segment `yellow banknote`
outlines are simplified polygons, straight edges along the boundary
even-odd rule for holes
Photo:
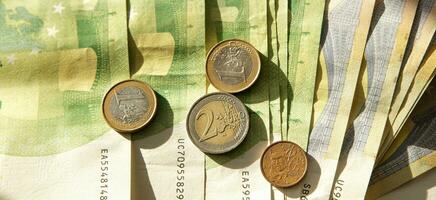
[[[367,198],[372,199],[376,198],[390,191],[428,171],[433,170],[436,166],[436,151],[435,153],[436,137],[435,133],[436,127],[436,101],[433,100],[436,98],[436,79],[434,79],[406,122],[401,130],[397,139],[401,139],[401,144],[394,145],[392,150],[388,157],[375,167],[372,173],[370,183],[367,194]]]
[[[324,27],[321,39],[321,48],[316,86],[316,91],[314,110],[314,124],[309,139],[308,150],[309,164],[306,176],[302,180],[301,182],[287,191],[288,199],[328,199],[330,195],[330,191],[332,186],[343,139],[346,129],[353,100],[358,76],[361,66],[362,58],[368,33],[375,1],[350,0],[332,0],[327,3],[325,7],[328,8],[324,17]]]
[[[394,127],[395,119],[404,101],[407,97],[407,93],[412,83],[424,56],[428,48],[436,29],[436,2],[433,0],[423,0],[419,1],[418,14],[414,22],[412,29],[411,39],[409,41],[406,50],[402,66],[401,72],[398,79],[388,119],[382,141],[382,144],[379,151],[379,158],[380,158],[392,142],[399,127]]]
[[[357,84],[360,88],[356,93],[351,116],[352,120],[346,133],[339,161],[335,179],[335,184],[332,191],[332,199],[364,199],[370,176],[373,167],[388,115],[396,81],[401,67],[401,63],[410,33],[418,3],[413,0],[386,0],[375,3],[374,15],[370,30],[371,34],[367,42],[365,50],[365,58],[364,71],[360,75],[361,83]]]

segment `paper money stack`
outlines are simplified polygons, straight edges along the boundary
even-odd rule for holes
[[[214,200],[367,199],[436,199],[436,84],[436,71],[436,0],[222,0],[0,0],[0,200],[97,199],[101,200],[158,199]],[[228,153],[217,155],[204,154],[188,138],[186,117],[192,104],[203,95],[217,91],[205,75],[206,54],[216,43],[228,39],[239,39],[249,42],[259,52],[262,65],[260,76],[248,90],[235,94],[247,107],[250,123],[248,134],[242,144]],[[154,89],[157,97],[157,109],[153,121],[143,130],[131,135],[117,133],[106,124],[102,114],[102,97],[115,84],[128,78],[146,82]],[[287,188],[275,188],[261,174],[260,159],[267,146],[275,141],[291,141],[306,150],[308,161],[307,173],[298,184]]]

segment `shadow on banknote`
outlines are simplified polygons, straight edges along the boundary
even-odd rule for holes
[[[234,94],[246,104],[250,104],[261,103],[267,101],[272,101],[280,98],[280,92],[274,93],[269,92],[270,82],[270,76],[276,80],[280,80],[284,79],[287,80],[286,74],[274,63],[266,57],[266,56],[259,52],[259,54],[261,61],[261,70],[258,78],[252,86],[246,90],[240,93]],[[278,82],[276,85],[278,89],[279,87]],[[290,85],[288,81],[287,83],[288,87]]]
[[[223,166],[228,168],[237,169],[241,169],[245,168],[249,166],[255,162],[260,159],[262,153],[268,144],[268,135],[266,127],[264,123],[258,114],[247,108],[250,116],[250,129],[246,137],[242,143],[238,147],[231,151],[225,154],[212,155],[211,153],[206,155],[215,162],[214,163],[210,163],[205,167],[208,169],[213,168],[219,166]]]
[[[308,166],[306,176],[302,179],[300,183],[303,183],[290,188],[277,188],[286,195],[285,196],[295,199],[303,198],[307,192],[316,190],[319,184],[320,178],[322,171],[319,164],[314,157],[309,154],[307,154],[308,162]],[[313,184],[305,184],[305,182],[309,182]],[[309,178],[310,176],[310,180],[305,180]],[[300,190],[301,191],[296,191],[296,190]],[[309,176],[307,175],[310,174]]]
[[[141,196],[142,197],[147,197],[152,199],[149,200],[155,200],[156,198],[151,184],[146,166],[144,159],[140,150],[136,145],[132,145],[132,150],[131,154],[132,158],[131,173],[131,198],[135,200],[137,199],[139,200]]]
[[[376,166],[372,172],[368,190],[367,198],[369,199],[378,197],[389,192],[407,182],[415,178],[425,172],[434,171],[434,158],[431,157],[436,149],[436,135],[433,130],[436,130],[436,106],[424,109],[419,113],[413,115],[409,118],[412,122],[413,127],[408,128],[406,125],[403,133],[407,133],[407,136],[389,157]],[[424,195],[422,198],[415,198],[418,199],[425,199]]]
[[[158,148],[168,142],[174,130],[173,112],[167,100],[163,96],[156,92],[156,96],[158,100],[158,106],[155,117],[151,123],[143,130],[137,133],[132,136],[132,149],[131,155],[132,159],[131,180],[131,184],[132,199],[141,199],[141,197],[146,197],[151,200],[156,199],[156,198],[147,167],[146,161],[141,150],[150,150],[159,151]]]
[[[155,91],[156,96],[158,104],[157,108],[156,113],[153,120],[151,121],[149,125],[139,132],[132,135],[132,140],[136,140],[145,139],[151,136],[158,137],[157,142],[153,143],[144,143],[138,147],[142,149],[153,149],[165,143],[170,137],[173,131],[174,119],[174,113],[168,101],[161,95]],[[160,134],[159,136],[155,136],[156,134]]]

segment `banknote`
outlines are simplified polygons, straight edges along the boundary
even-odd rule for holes
[[[279,79],[280,74],[285,75],[281,70],[279,61],[278,48],[279,47],[278,34],[279,28],[277,24],[278,14],[278,7],[279,5],[277,0],[268,0],[267,3],[268,12],[267,16],[268,40],[268,69],[269,91],[270,110],[269,114],[270,118],[270,143],[283,140],[282,129],[282,110],[283,108],[281,103],[283,98],[280,93],[280,87],[283,79]],[[284,194],[278,188],[271,186],[272,195],[271,199],[284,199]]]
[[[278,41],[277,12],[278,2],[275,0],[268,0],[267,11],[267,17],[268,39],[268,62],[266,73],[267,71],[269,89],[270,119],[270,135],[271,141],[278,141],[282,139],[281,132],[281,118],[280,95],[280,79],[278,78],[280,74],[283,74],[279,68],[278,47]]]
[[[317,74],[315,103],[314,106],[314,124],[309,139],[308,149],[309,165],[308,172],[301,182],[288,191],[288,199],[328,199],[336,170],[337,163],[353,100],[355,90],[358,76],[360,70],[362,58],[374,6],[374,1],[348,0],[331,0],[326,5],[327,12],[324,17],[324,27],[321,39],[321,52]]]
[[[130,154],[131,144],[128,136],[123,136],[111,130],[103,118],[101,108],[101,99],[113,84],[129,78],[126,20],[126,6],[125,1],[110,0],[106,1],[59,1],[44,0],[26,1],[0,1],[0,160],[0,200],[35,199],[130,199]]]
[[[435,168],[436,166],[436,156],[435,152],[436,136],[434,131],[436,128],[436,103],[434,100],[436,97],[436,79],[432,81],[432,82],[401,130],[398,136],[405,138],[398,147],[394,147],[394,151],[390,156],[375,167],[371,176],[370,185],[368,189],[367,198],[372,199],[380,196],[415,178],[420,175]]]
[[[304,149],[308,148],[307,147],[311,121],[316,75],[318,61],[320,37],[324,13],[324,7],[325,1],[319,0],[315,1],[291,1],[288,5],[290,12],[288,50],[289,54],[288,73],[289,88],[288,89],[288,121],[287,140],[293,141]]]
[[[198,98],[205,94],[205,22],[205,9],[204,0],[131,0],[129,6],[129,30],[131,34],[129,48],[132,78],[146,82],[156,91],[158,108],[156,116],[146,129],[134,135],[132,152],[134,161],[133,181],[134,185],[132,189],[133,199],[204,199],[204,160],[203,153],[195,147],[189,138],[186,130],[186,117],[191,106]]]
[[[395,120],[389,128],[389,134],[395,136],[395,138],[385,145],[389,145],[389,148],[385,147],[380,147],[380,149],[386,149],[385,151],[379,152],[378,157],[376,164],[383,160],[386,156],[389,150],[392,150],[392,146],[397,140],[398,134],[407,119],[411,113],[424,92],[434,77],[436,73],[436,65],[434,64],[436,61],[436,42],[436,37],[434,37],[433,41],[426,54],[427,54],[423,60],[423,62],[419,68],[412,83],[401,107],[395,119]],[[387,131],[385,127],[385,133]]]
[[[432,0],[423,0],[419,2],[418,12],[412,30],[411,38],[408,43],[405,54],[401,73],[400,73],[396,87],[387,124],[386,125],[385,132],[382,140],[383,142],[379,151],[379,158],[381,157],[395,137],[395,132],[391,128],[406,96],[408,90],[413,81],[419,67],[435,32],[436,28],[436,1]]]
[[[267,1],[235,0],[213,0],[211,1],[206,1],[206,13],[208,13],[206,20],[206,43],[208,47],[219,41],[234,38],[242,39],[250,43],[261,53],[262,67],[259,78],[253,86],[247,90],[241,93],[235,95],[247,106],[250,117],[250,130],[244,142],[236,149],[224,155],[206,156],[206,179],[205,188],[206,192],[205,199],[271,199],[271,189],[270,185],[263,177],[259,165],[261,153],[265,149],[269,142],[269,93],[268,78],[266,70],[270,66],[265,62],[268,55],[267,18]],[[207,91],[210,92],[210,86]]]
[[[395,127],[400,127],[398,132],[402,134],[397,133],[395,138],[386,152],[379,160],[376,160],[376,166],[390,157],[394,152],[404,141],[407,137],[407,131],[402,131],[402,128],[422,96],[426,91],[430,84],[434,79],[436,72],[434,64],[436,61],[436,46],[432,45],[427,52],[422,65],[419,69],[416,75],[415,79],[410,88],[404,103],[398,115],[398,119],[403,118],[404,116],[405,120],[399,125]]]
[[[322,24],[324,15],[324,9],[325,1],[320,1],[291,1],[287,4],[290,15],[287,26],[289,26],[289,33],[287,47],[289,53],[287,71],[287,81],[289,81],[289,87],[287,88],[287,98],[286,115],[286,133],[284,139],[291,141],[299,145],[306,150],[309,136],[314,97],[317,67]],[[285,190],[285,194],[291,192]]]
[[[336,174],[334,187],[331,195],[333,199],[364,199],[371,172],[373,167],[388,115],[393,94],[398,75],[400,71],[402,58],[410,33],[418,3],[412,0],[387,0],[377,2],[374,9],[373,20],[370,29],[370,35],[365,48],[365,59],[364,72],[360,76],[362,90],[357,90],[351,116],[353,121],[346,133],[344,140]]]
[[[379,200],[401,200],[420,199],[424,199],[431,200],[436,198],[436,187],[434,187],[434,181],[436,178],[436,170],[432,170],[420,176],[405,184],[391,192],[376,199]]]
[[[281,75],[279,77],[280,81],[279,85],[280,89],[280,107],[281,131],[282,139],[286,137],[287,131],[288,96],[287,92],[288,90],[288,82],[287,78],[288,64],[288,0],[276,0],[276,18],[277,30],[278,60],[278,64],[280,71],[279,71]]]

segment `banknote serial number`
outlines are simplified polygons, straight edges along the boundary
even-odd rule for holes
[[[306,183],[304,184],[303,185],[303,190],[302,188],[301,193],[300,200],[308,200],[307,195],[309,195],[311,190],[311,185]]]
[[[108,186],[109,178],[108,180],[109,165],[109,161],[108,157],[109,151],[108,149],[101,149],[100,154],[100,181],[99,179],[100,187],[100,195],[99,199],[102,200],[108,200]]]
[[[250,186],[249,171],[243,171],[241,172],[242,178],[242,200],[250,200],[250,195],[251,191],[250,190]]]
[[[341,194],[343,190],[344,182],[344,180],[337,180],[333,190],[332,197],[331,199],[334,200],[339,200],[341,198]]]
[[[185,182],[185,163],[186,159],[185,158],[186,154],[185,147],[185,139],[181,138],[179,140],[178,138],[177,149],[177,173],[176,180],[177,178],[176,185],[176,198],[179,199],[184,199],[185,195],[184,197],[185,188],[184,190]]]

